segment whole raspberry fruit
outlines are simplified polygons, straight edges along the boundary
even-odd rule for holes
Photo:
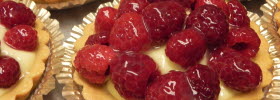
[[[115,9],[111,7],[106,7],[99,9],[96,16],[95,25],[95,30],[96,34],[102,33],[107,32],[105,33],[110,33],[113,26],[115,22],[117,13],[118,11]]]
[[[1,56],[0,59],[0,88],[8,88],[10,87],[18,81],[21,73],[19,64],[15,59],[5,56]]]
[[[116,53],[110,47],[102,45],[96,44],[94,45],[88,45],[82,48],[77,54],[74,61],[74,66],[81,76],[91,83],[96,84],[101,84],[105,82],[106,75],[106,71],[108,70],[109,65],[116,55]]]
[[[196,65],[191,67],[186,71],[186,76],[193,90],[197,92],[195,93],[193,93],[196,99],[199,100],[217,100],[220,90],[220,83],[218,75],[214,72],[215,71],[207,66],[201,65]]]
[[[117,9],[119,10],[117,15],[118,15],[119,18],[122,14],[126,13],[133,12],[140,14],[141,14],[142,10],[148,5],[149,5],[149,2],[146,0],[123,0],[120,4],[119,8]]]
[[[187,29],[181,32],[176,34],[173,36],[168,40],[166,50],[165,49],[166,54],[170,59],[171,60],[181,65],[185,68],[187,68],[190,66],[197,64],[200,59],[202,58],[205,53],[207,48],[206,45],[205,40],[203,36],[200,32],[195,29],[189,28],[191,29]]]
[[[247,27],[248,25],[248,28],[250,24],[250,20],[248,16],[247,15],[247,11],[245,7],[238,1],[240,0],[230,0],[228,3],[228,7],[230,15],[229,17],[229,21],[230,25],[237,27]]]
[[[173,1],[177,2],[183,6],[183,7],[188,8],[192,8],[192,6],[195,2],[197,0],[147,0],[150,2],[154,2],[167,1]]]
[[[186,16],[184,8],[179,4],[177,2],[171,1],[164,1],[162,2],[158,2],[152,3],[145,8],[142,12],[143,17],[144,15],[144,20],[147,25],[148,28],[150,33],[151,33],[152,37],[155,42],[160,42],[164,41],[168,39],[170,35],[174,33],[182,30],[184,21]]]
[[[6,44],[15,49],[29,51],[33,51],[37,48],[38,42],[37,31],[30,26],[26,25],[20,25],[16,26],[12,28],[5,33],[4,40]]]
[[[191,13],[187,19],[186,26],[187,28],[192,27],[193,27],[203,32],[203,33],[206,37],[208,47],[213,48],[223,43],[224,39],[228,33],[229,27],[227,20],[227,18],[221,9],[216,7],[212,5],[205,5],[196,9],[192,12]]]
[[[35,24],[36,17],[34,13],[28,8],[23,4],[14,2],[15,1],[5,1],[0,3],[0,16],[1,24],[8,28],[11,28],[17,25],[27,25],[34,26]]]
[[[105,45],[109,45],[108,39],[110,34],[110,32],[103,32],[101,33],[94,34],[90,36],[89,36],[85,44],[86,45],[91,45],[98,44]]]
[[[193,94],[190,86],[186,79],[185,74],[184,72],[170,71],[168,74],[162,75],[158,77],[148,86],[145,98],[145,100],[194,100]]]
[[[229,12],[228,7],[225,1],[226,0],[196,0],[195,8],[197,8],[204,5],[213,5],[223,10],[224,14],[227,16],[229,16]]]
[[[226,46],[230,48],[234,49],[241,53],[245,56],[250,57],[254,57],[257,53],[259,49],[261,41],[260,40],[257,34],[254,30],[249,27],[243,27],[241,28],[235,28],[231,29],[227,37],[227,39]]]
[[[143,21],[143,17],[139,14],[135,13],[125,13],[118,19],[116,21],[112,29],[109,40],[109,43],[112,48],[122,51],[133,51],[137,52],[146,50],[150,47],[151,41],[151,37],[147,30],[145,25]]]
[[[110,69],[112,82],[113,82],[115,87],[119,93],[121,95],[127,99],[130,100],[135,99],[144,98],[147,85],[148,85],[149,79],[154,77],[155,74],[158,74],[156,64],[149,56],[142,54],[122,54],[112,62]]]

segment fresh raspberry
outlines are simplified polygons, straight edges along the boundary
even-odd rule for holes
[[[143,19],[142,15],[135,13],[125,13],[118,19],[116,21],[112,29],[109,40],[109,43],[112,48],[122,51],[133,51],[137,52],[146,50],[150,47],[151,41],[151,37],[147,30],[145,25]]]
[[[215,71],[207,66],[201,65],[196,65],[191,67],[186,71],[186,77],[187,77],[190,84],[193,90],[197,92],[198,93],[193,93],[196,99],[199,100],[217,100],[220,90],[220,83],[218,75],[214,72]]]
[[[173,1],[177,2],[183,6],[183,7],[188,8],[192,8],[192,6],[195,2],[197,0],[147,0],[150,2],[154,2],[167,1]]]
[[[77,54],[74,61],[74,66],[81,76],[91,83],[96,84],[101,84],[105,82],[106,74],[106,72],[111,61],[116,55],[116,53],[110,47],[102,45],[96,44],[94,45],[88,45],[82,48]]]
[[[158,77],[148,86],[145,98],[145,100],[194,100],[193,94],[190,86],[186,79],[185,74],[184,72],[170,71],[168,74],[162,75]]]
[[[149,79],[154,77],[155,74],[158,74],[156,64],[149,56],[142,54],[122,54],[117,58],[113,61],[110,67],[111,75],[112,82],[113,82],[115,87],[119,93],[121,95],[126,98],[126,99],[131,100],[142,98],[144,98],[147,85],[148,85]]]
[[[111,7],[106,7],[99,9],[99,11],[97,13],[95,23],[95,30],[96,34],[107,32],[111,32],[111,30],[115,22],[117,13],[117,10]]]
[[[240,28],[235,28],[231,29],[228,35],[226,45],[228,47],[236,50],[244,55],[244,56],[253,57],[257,54],[258,51],[260,46],[260,42],[261,42],[257,34],[254,30],[249,27],[244,27]]]
[[[123,0],[120,4],[120,5],[118,9],[119,10],[117,15],[119,18],[122,14],[126,13],[133,12],[140,14],[141,14],[142,10],[148,5],[149,5],[149,2],[146,0]]]
[[[207,5],[213,5],[223,10],[224,14],[227,16],[229,16],[229,12],[228,7],[225,1],[226,0],[196,0],[195,8],[199,8],[200,6]]]
[[[227,20],[227,18],[220,8],[218,8],[212,5],[204,5],[194,10],[189,16],[186,23],[187,28],[192,27],[197,28],[195,29],[201,30],[206,37],[207,43],[208,43],[208,47],[213,48],[217,46],[222,44],[227,33],[228,33],[229,27]]]
[[[148,28],[150,33],[151,33],[152,37],[155,42],[160,42],[164,41],[168,39],[170,35],[174,33],[182,30],[184,21],[186,16],[184,8],[179,4],[177,2],[171,1],[165,1],[161,2],[158,2],[152,3],[145,8],[142,13],[143,17],[144,15],[144,20],[147,25]]]
[[[250,20],[248,16],[247,15],[247,11],[245,7],[238,1],[240,0],[230,0],[228,3],[228,7],[230,15],[229,17],[229,21],[230,25],[237,27],[243,27],[246,26],[244,27],[248,26],[249,28],[250,22]]]
[[[6,44],[15,49],[29,51],[33,51],[37,48],[38,42],[37,31],[30,26],[26,25],[20,25],[16,26],[12,28],[5,33],[4,40]]]
[[[183,31],[174,35],[168,40],[166,50],[165,49],[166,54],[170,59],[171,60],[181,65],[185,68],[189,68],[188,67],[196,64],[202,58],[205,53],[207,48],[206,45],[205,40],[201,32],[200,32],[195,29],[190,28]]]
[[[109,45],[108,39],[110,34],[110,32],[104,32],[100,33],[94,34],[90,36],[89,36],[85,44],[88,45],[100,44],[103,45]]]
[[[8,88],[12,86],[14,84],[19,80],[19,77],[21,73],[19,64],[15,59],[5,56],[1,56],[0,59],[0,88]]]
[[[5,27],[10,28],[11,28],[17,25],[27,25],[34,26],[35,24],[36,17],[34,13],[28,8],[23,4],[14,2],[15,1],[5,1],[0,3],[0,18],[1,22]]]

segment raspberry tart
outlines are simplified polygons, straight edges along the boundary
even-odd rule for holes
[[[49,49],[47,45],[49,38],[49,33],[44,29],[44,25],[36,16],[31,9],[25,6],[25,4],[12,1],[4,1],[0,3],[0,18],[1,22],[0,27],[1,36],[0,34],[1,45],[0,68],[0,99],[5,100],[26,99],[31,91],[37,84],[45,69],[45,63],[50,53]]]
[[[264,95],[263,88],[270,84],[272,77],[270,70],[272,63],[268,50],[269,46],[265,38],[261,35],[259,26],[248,18],[246,8],[237,0],[230,0],[228,3],[223,0],[189,0],[122,0],[120,3],[111,7],[103,7],[99,9],[93,21],[85,26],[83,30],[83,34],[74,44],[75,55],[73,56],[72,63],[76,70],[73,77],[75,82],[83,87],[82,92],[83,97],[87,100],[91,100],[95,99],[102,100],[190,100],[196,99],[201,100],[245,100],[249,99],[256,100],[262,99]]]

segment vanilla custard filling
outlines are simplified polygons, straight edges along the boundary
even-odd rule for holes
[[[13,58],[19,63],[21,72],[21,75],[19,80],[23,78],[26,75],[31,73],[29,71],[30,69],[33,65],[35,58],[36,57],[35,52],[30,52],[19,50],[14,49],[8,46],[5,42],[3,38],[4,38],[4,36],[8,29],[6,28],[2,25],[0,25],[0,33],[1,49],[1,56],[3,55],[8,56]],[[11,89],[12,88],[0,88],[0,96],[1,96]]]

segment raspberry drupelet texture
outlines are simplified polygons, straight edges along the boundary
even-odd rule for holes
[[[123,14],[125,13],[134,12],[140,14],[141,14],[142,10],[148,5],[149,5],[149,2],[146,0],[123,0],[120,4],[119,9],[118,7],[118,12],[117,16],[119,17]]]
[[[226,16],[229,16],[229,10],[227,5],[225,1],[226,0],[196,0],[195,7],[196,8],[197,8],[204,5],[213,5],[219,8],[221,8]]]
[[[103,7],[105,8],[101,8],[100,11],[99,9],[97,13],[95,23],[94,21],[95,27],[94,25],[95,29],[95,33],[97,34],[102,33],[106,32],[104,33],[110,33],[113,26],[115,22],[117,15],[117,11],[118,13],[117,9],[110,7]]]
[[[18,81],[21,73],[19,63],[14,59],[10,57],[6,56],[1,56],[0,59],[0,88],[8,88],[10,87]]]
[[[250,20],[248,16],[247,15],[247,11],[245,7],[241,4],[239,0],[230,0],[228,3],[228,7],[230,15],[229,18],[229,22],[231,26],[238,27],[249,27],[250,23]]]

